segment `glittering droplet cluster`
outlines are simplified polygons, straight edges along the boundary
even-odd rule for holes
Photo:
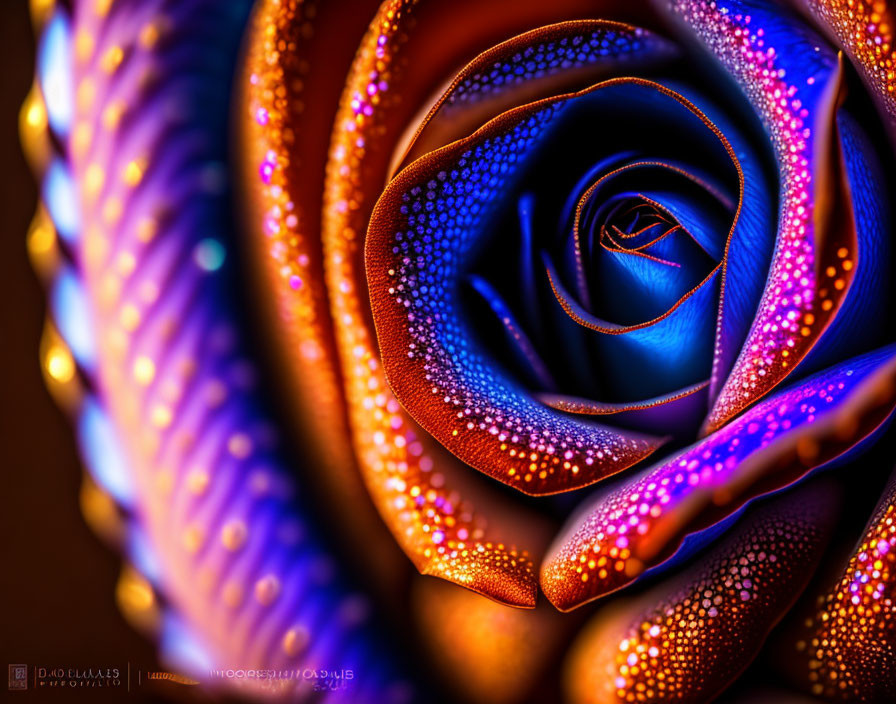
[[[804,0],[814,15],[825,23],[871,84],[884,104],[892,121],[896,119],[896,59],[893,36],[893,15],[886,0]]]
[[[603,22],[606,26],[596,31],[580,33],[575,32],[554,41],[528,44],[506,59],[481,67],[458,82],[446,95],[448,105],[471,103],[495,93],[545,77],[610,60],[616,62],[643,57],[645,53],[651,55],[662,46],[663,42],[654,35],[640,28]]]
[[[666,702],[699,703],[711,699],[742,671],[760,649],[769,630],[805,585],[823,549],[833,520],[830,494],[811,487],[752,512],[733,529],[733,533],[684,574],[658,586],[629,606],[619,605],[600,613],[575,646],[569,680],[574,703],[637,702],[647,704]]]
[[[805,623],[805,630],[795,645],[803,669],[788,668],[790,674],[799,675],[812,694],[842,701],[890,701],[896,698],[896,481],[892,481],[836,586],[827,594],[821,597],[813,614]]]

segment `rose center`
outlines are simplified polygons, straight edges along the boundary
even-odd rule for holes
[[[645,85],[609,86],[571,106],[512,189],[507,205],[491,222],[488,233],[472,247],[465,261],[461,301],[481,347],[524,386],[537,393],[580,397],[602,404],[635,404],[703,384],[710,375],[725,243],[737,219],[740,183],[731,155],[705,123],[681,101]]]
[[[698,177],[672,164],[637,161],[606,173],[575,197],[575,207],[567,207],[566,222],[561,225],[560,236],[561,252],[552,255],[551,260],[558,277],[554,293],[567,312],[578,309],[605,321],[608,327],[644,324],[662,315],[703,281],[719,263],[709,243],[719,241],[718,232],[727,226],[730,216]],[[699,209],[702,224],[716,235],[704,243],[678,217]]]

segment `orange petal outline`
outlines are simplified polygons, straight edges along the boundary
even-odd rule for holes
[[[553,408],[570,413],[585,415],[610,415],[635,411],[652,409],[687,397],[697,393],[707,388],[709,384],[708,380],[655,398],[640,401],[617,403],[608,403],[558,394],[543,393],[538,395],[539,400]]]

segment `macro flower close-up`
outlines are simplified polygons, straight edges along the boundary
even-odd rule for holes
[[[20,137],[41,197],[26,239],[32,267],[46,290],[47,316],[39,349],[46,386],[71,422],[85,469],[79,500],[85,519],[124,561],[115,597],[127,620],[155,646],[161,661],[212,699],[418,703],[896,702],[896,446],[890,421],[896,406],[893,195],[896,184],[896,8],[877,0],[31,0],[37,47],[33,86],[20,112]]]

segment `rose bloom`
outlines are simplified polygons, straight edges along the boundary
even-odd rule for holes
[[[22,111],[23,142],[43,187],[28,246],[49,288],[50,314],[41,351],[48,385],[74,419],[86,466],[82,503],[87,519],[127,556],[117,597],[130,621],[156,638],[164,660],[210,689],[307,701],[632,702],[770,701],[896,701],[896,496],[888,421],[896,404],[896,352],[891,302],[896,68],[893,16],[884,0],[553,0],[306,0],[73,0],[32,3],[40,38],[35,85]]]

